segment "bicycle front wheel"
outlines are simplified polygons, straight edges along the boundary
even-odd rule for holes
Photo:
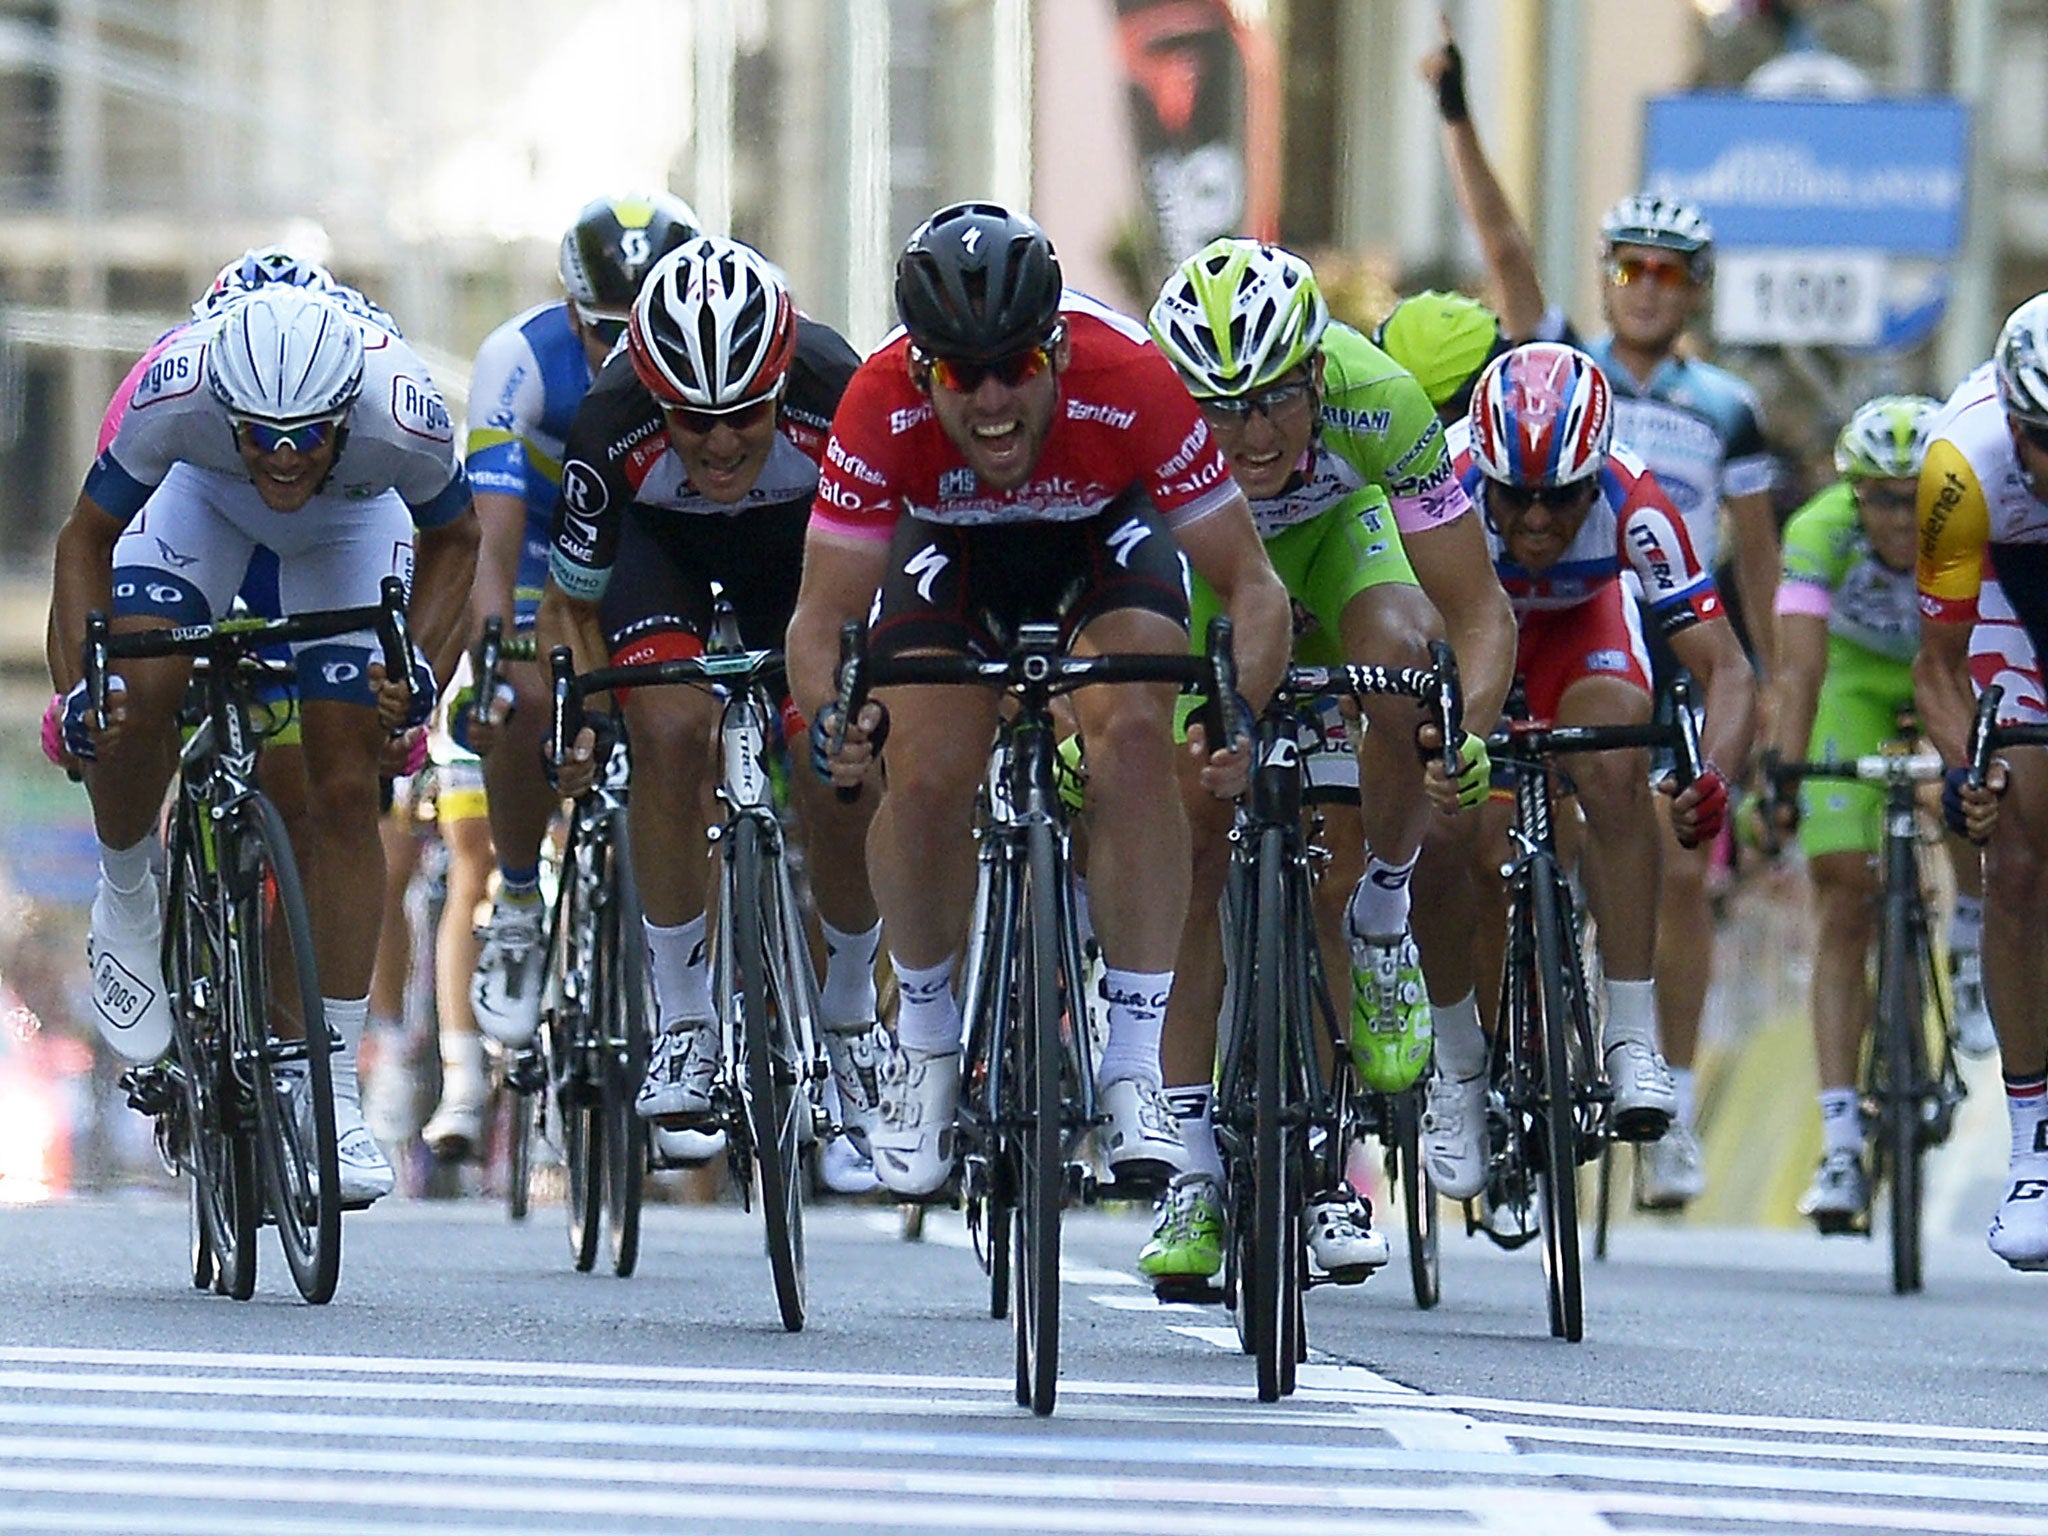
[[[735,982],[742,999],[744,1074],[747,1126],[757,1173],[767,1248],[780,1316],[787,1331],[801,1331],[806,1317],[806,1284],[801,1177],[801,1116],[809,1114],[793,1051],[788,1047],[790,1006],[775,949],[781,928],[770,909],[772,894],[760,824],[742,815],[731,823],[732,926]]]
[[[1872,1047],[1873,1066],[1882,1065],[1876,1092],[1881,1157],[1889,1176],[1890,1256],[1894,1294],[1911,1294],[1922,1290],[1922,1150],[1920,1130],[1921,1095],[1925,1081],[1925,1002],[1921,985],[1923,971],[1911,911],[1918,875],[1910,843],[1894,838],[1888,848],[1883,924],[1880,936],[1877,1038]]]
[[[1543,1254],[1552,1335],[1577,1343],[1583,1336],[1583,1291],[1577,1203],[1577,1135],[1576,1088],[1571,1069],[1571,1044],[1580,1032],[1574,1005],[1583,1005],[1583,995],[1567,981],[1568,953],[1564,946],[1572,942],[1565,920],[1567,898],[1557,878],[1540,869],[1530,883],[1538,961],[1543,1081],[1536,1108],[1540,1123],[1540,1162],[1536,1177],[1542,1205]]]
[[[1240,1284],[1244,1286],[1250,1350],[1255,1359],[1259,1399],[1274,1402],[1285,1392],[1295,1346],[1287,1312],[1296,1304],[1296,1267],[1290,1260],[1289,1235],[1297,1215],[1289,1209],[1285,1127],[1285,1032],[1283,963],[1286,952],[1282,874],[1286,852],[1282,830],[1272,826],[1260,833],[1255,879],[1253,972],[1248,982],[1255,1088],[1252,1148],[1253,1178],[1252,1229]]]
[[[1413,1088],[1390,1098],[1396,1177],[1402,1192],[1411,1283],[1416,1306],[1424,1311],[1435,1307],[1440,1299],[1440,1238],[1436,1194],[1421,1156],[1419,1092]]]
[[[1060,870],[1050,826],[1032,825],[1027,838],[1025,922],[1019,946],[1019,1013],[1013,1033],[1019,1068],[1013,1079],[1024,1123],[1020,1126],[1015,1247],[1011,1258],[1016,1287],[1016,1400],[1042,1416],[1054,1411],[1057,1391],[1060,1308],[1059,1283],[1060,1228],[1065,1171],[1061,1086],[1061,1025],[1059,911],[1056,884]]]
[[[341,1202],[329,1046],[305,894],[281,816],[268,798],[258,794],[245,801],[226,826],[218,852],[227,905],[234,1037],[245,1044],[255,1077],[257,1158],[288,1267],[303,1298],[318,1305],[331,1299],[339,1279]]]
[[[648,985],[642,921],[630,856],[626,811],[620,810],[611,817],[609,884],[601,915],[600,954],[608,980],[604,988],[602,1109],[606,1141],[603,1162],[602,1195],[614,1274],[628,1278],[636,1268],[640,1242],[641,1211],[649,1149],[648,1127],[633,1105],[647,1057]]]
[[[572,826],[551,921],[542,1026],[548,1037],[548,1091],[558,1119],[567,1189],[567,1234],[574,1269],[586,1273],[594,1268],[602,1232],[604,1129],[601,1056],[592,1043],[606,1009],[609,978],[600,962],[597,901],[606,877],[607,840],[603,826],[579,817]]]

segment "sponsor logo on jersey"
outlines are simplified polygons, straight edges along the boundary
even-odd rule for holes
[[[1677,589],[1676,572],[1672,556],[1667,553],[1657,531],[1647,521],[1639,519],[1633,522],[1629,530],[1629,539],[1643,555],[1649,567],[1649,579],[1656,593],[1669,593]]]
[[[864,504],[864,499],[857,488],[832,479],[822,479],[817,489],[817,499],[834,508],[843,511],[859,510]]]
[[[1066,404],[1066,416],[1070,421],[1097,422],[1119,430],[1129,430],[1136,422],[1136,412],[1104,403],[1082,401],[1069,398]]]
[[[159,401],[183,397],[197,388],[203,376],[204,345],[196,349],[172,348],[156,358],[138,382],[130,401],[130,409],[142,409]]]
[[[1388,409],[1357,409],[1326,404],[1322,413],[1325,423],[1356,433],[1383,436],[1392,429],[1392,412]]]
[[[1207,444],[1209,433],[1205,422],[1198,416],[1193,427],[1170,458],[1160,466],[1157,475],[1162,480],[1177,474],[1195,462],[1196,457]]]
[[[444,401],[430,383],[399,374],[392,380],[392,414],[398,425],[408,433],[438,441],[452,441],[452,422]]]
[[[609,492],[602,475],[584,459],[573,459],[564,465],[561,484],[561,497],[568,510],[585,518],[595,517],[605,511],[609,503]]]
[[[892,435],[901,435],[923,422],[932,418],[932,407],[928,401],[915,406],[893,410],[889,416],[889,428]]]
[[[1598,649],[1588,653],[1585,658],[1585,666],[1590,672],[1625,673],[1629,670],[1629,659],[1627,653],[1619,649]]]
[[[171,569],[184,569],[196,563],[199,557],[185,554],[175,549],[159,536],[155,541],[161,558]]]
[[[884,477],[857,455],[847,451],[835,436],[826,444],[825,455],[827,461],[845,473],[872,486],[881,487],[886,484]]]
[[[1966,486],[1962,476],[1953,469],[1944,473],[1941,487],[1931,507],[1921,520],[1920,533],[1920,549],[1922,560],[1931,563],[1935,559],[1942,534],[1948,522],[1960,505],[1966,492]]]
[[[1174,482],[1170,488],[1170,494],[1179,497],[1193,496],[1224,479],[1228,473],[1227,467],[1218,459],[1200,467],[1194,473]]]
[[[939,475],[937,486],[938,495],[943,499],[970,497],[975,493],[978,483],[976,475],[971,468],[962,467],[946,470]]]

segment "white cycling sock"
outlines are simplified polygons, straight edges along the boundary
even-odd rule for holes
[[[116,850],[103,843],[99,847],[101,873],[109,892],[121,898],[146,897],[139,905],[152,906],[156,896],[151,887],[152,862],[158,841],[152,834],[130,848]]]
[[[826,974],[820,990],[819,1021],[825,1028],[857,1027],[873,1022],[877,1013],[875,967],[881,940],[881,925],[879,921],[863,933],[847,933],[820,919],[827,955]]]
[[[1949,927],[1949,945],[1951,952],[1980,950],[1983,918],[1982,899],[1958,894]]]
[[[1100,992],[1108,1005],[1108,1036],[1096,1077],[1103,1084],[1129,1079],[1160,1087],[1164,1079],[1159,1050],[1174,972],[1145,973],[1105,967]]]
[[[322,998],[322,1004],[326,1027],[338,1042],[330,1055],[330,1067],[335,1101],[353,1106],[360,1105],[360,1092],[357,1067],[358,1049],[368,1016],[368,998],[355,999]]]
[[[485,1074],[486,1054],[483,1039],[480,1034],[444,1029],[439,1038],[440,1055],[443,1078],[443,1099],[448,1096],[449,1084],[481,1085]]]
[[[1074,876],[1072,883],[1077,929],[1084,953],[1096,937],[1092,921],[1088,881],[1085,876]]]
[[[1486,1068],[1488,1043],[1480,1023],[1475,990],[1450,1005],[1431,1005],[1434,1030],[1434,1050],[1437,1069],[1449,1080],[1463,1082],[1479,1076]]]
[[[1657,1041],[1654,980],[1619,980],[1609,977],[1607,981],[1608,1011],[1603,1034],[1603,1053],[1623,1043],[1638,1043],[1654,1051]]]
[[[1166,1087],[1164,1093],[1175,1114],[1188,1160],[1187,1172],[1207,1174],[1219,1180],[1223,1177],[1223,1168],[1215,1135],[1213,1113],[1213,1087],[1209,1082],[1191,1085]]]
[[[674,926],[661,926],[643,917],[643,929],[650,974],[653,980],[659,1022],[664,1031],[675,1029],[685,1021],[707,1021],[715,1017],[711,994],[707,934],[707,913],[696,919]]]
[[[1348,911],[1350,933],[1357,937],[1396,937],[1407,929],[1410,909],[1410,879],[1419,858],[1419,850],[1404,863],[1397,865],[1387,862],[1368,849],[1364,872],[1352,895]]]
[[[1859,1091],[1852,1087],[1821,1089],[1818,1095],[1825,1151],[1828,1155],[1843,1151],[1860,1154],[1863,1142],[1863,1132]]]
[[[897,1034],[901,1046],[930,1056],[958,1050],[963,1032],[963,1018],[953,990],[954,960],[950,957],[935,966],[919,968],[908,967],[892,954],[891,961],[897,979],[899,1002]]]
[[[1671,1066],[1670,1070],[1673,1079],[1676,1101],[1674,1123],[1689,1128],[1693,1125],[1695,1105],[1695,1074],[1692,1068]]]
[[[2036,1161],[2048,1151],[2048,1082],[2041,1077],[2015,1078],[2007,1075],[2005,1082],[2011,1132],[2010,1159],[2015,1166],[2024,1160]]]

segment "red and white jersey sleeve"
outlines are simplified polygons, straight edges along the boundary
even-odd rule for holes
[[[1634,573],[1655,627],[1665,634],[1723,615],[1723,604],[1711,575],[1699,562],[1683,520],[1643,461],[1625,446],[1616,443],[1602,472],[1602,496],[1614,505],[1619,554],[1624,567]]]
[[[863,540],[887,540],[903,513],[931,522],[960,525],[1079,520],[1094,516],[1128,492],[1144,493],[1169,526],[1183,526],[1228,504],[1239,492],[1206,422],[1176,375],[1136,322],[1070,290],[1061,303],[1072,355],[1058,381],[1059,399],[1037,464],[1025,484],[1006,492],[985,487],[941,429],[929,400],[912,381],[905,335],[889,340],[857,370],[833,419],[812,514],[813,527]]]

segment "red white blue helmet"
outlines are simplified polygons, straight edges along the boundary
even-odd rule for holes
[[[1604,465],[1613,437],[1612,388],[1593,358],[1578,349],[1558,343],[1536,342],[1513,348],[1489,364],[1475,387],[1470,408],[1471,458],[1487,478],[1524,489],[1571,485],[1597,474]]]

